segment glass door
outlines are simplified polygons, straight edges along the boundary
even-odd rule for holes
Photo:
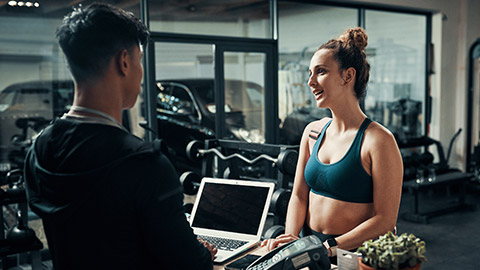
[[[244,44],[240,45],[218,45],[215,49],[216,94],[217,130],[218,138],[229,138],[254,143],[275,143],[276,130],[274,116],[278,110],[276,103],[276,94],[273,88],[273,69],[267,67],[273,67],[273,49],[266,47]]]
[[[224,52],[224,92],[225,128],[227,132],[233,133],[234,137],[247,142],[260,143],[265,143],[265,63],[266,57],[264,53],[239,52]]]
[[[276,70],[266,67],[276,67],[273,63],[273,43],[263,44],[257,40],[248,42],[238,39],[233,41],[203,40],[199,42],[158,38],[154,41],[153,52],[153,76],[155,101],[153,105],[156,136],[164,141],[170,150],[174,164],[178,171],[199,170],[199,165],[189,160],[185,153],[187,145],[193,140],[204,141],[210,139],[222,139],[235,140],[253,143],[275,143],[277,122],[273,119],[277,112],[277,100],[273,84],[276,80]]]

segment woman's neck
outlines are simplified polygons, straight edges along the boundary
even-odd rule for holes
[[[349,129],[358,129],[358,128],[366,117],[367,117],[361,109],[359,103],[358,102],[351,104],[345,104],[340,107],[336,108],[330,108],[332,113],[332,122],[330,126],[334,129],[339,133],[344,132]]]

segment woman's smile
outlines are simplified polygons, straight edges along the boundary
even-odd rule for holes
[[[315,89],[312,91],[314,95],[316,100],[319,100],[321,98],[324,91],[325,90],[319,90]]]

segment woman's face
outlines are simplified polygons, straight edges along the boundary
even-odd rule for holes
[[[318,107],[323,108],[330,108],[333,102],[341,102],[342,94],[347,91],[341,91],[345,84],[342,78],[337,61],[334,59],[332,50],[326,49],[321,49],[314,54],[310,62],[308,83],[315,98]]]

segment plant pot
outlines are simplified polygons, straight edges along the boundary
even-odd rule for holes
[[[362,262],[361,258],[358,258],[359,263],[358,266],[358,270],[374,270],[376,269],[367,265]],[[405,268],[399,269],[402,270],[420,270],[421,266],[421,264],[418,264],[412,267]]]

